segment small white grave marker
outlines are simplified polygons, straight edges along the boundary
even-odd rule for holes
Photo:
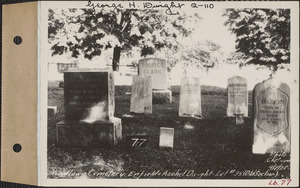
[[[162,148],[172,148],[173,150],[174,136],[174,128],[160,127],[160,134],[159,147]]]
[[[49,106],[47,107],[48,111],[48,115],[49,114],[55,115],[57,112],[57,107],[55,106]]]
[[[242,113],[241,112],[239,108],[238,108],[235,114],[233,115],[235,115],[236,125],[240,125],[244,124],[244,114]]]

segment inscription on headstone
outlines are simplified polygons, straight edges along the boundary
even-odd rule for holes
[[[93,121],[105,119],[109,119],[114,113],[114,91],[112,86],[113,84],[113,78],[110,72],[85,72],[82,69],[81,72],[75,71],[68,71],[64,73],[64,88],[65,110],[65,118],[68,120],[77,120],[92,119]]]
[[[64,94],[65,116],[65,120],[57,123],[57,141],[59,145],[68,146],[81,146],[114,147],[122,138],[122,130],[121,119],[113,117],[114,115],[114,87],[113,72],[106,69],[72,69],[64,73]]]
[[[139,60],[139,65],[138,63],[139,71],[139,75],[147,75],[152,76],[152,85],[153,89],[166,90],[167,90],[168,83],[167,85],[168,80],[167,71],[167,67],[166,60],[155,58],[145,58],[147,59],[143,59]]]
[[[131,99],[130,112],[139,113],[152,113],[152,81],[151,76],[141,75],[136,75],[138,76],[133,76],[132,89],[131,95]]]
[[[270,153],[275,151],[282,152],[290,152],[290,115],[289,109],[290,101],[290,92],[289,88],[287,84],[281,83],[272,79],[269,79],[255,86],[253,94],[254,96],[254,132],[253,153]]]
[[[200,118],[202,117],[201,104],[201,91],[200,78],[188,77],[183,77],[181,80],[180,95],[179,112],[179,116],[196,117]]]
[[[173,150],[174,134],[174,128],[160,127],[160,134],[159,147],[162,148],[172,148]]]
[[[258,128],[265,132],[270,134],[273,135],[279,134],[281,131],[285,130],[288,126],[288,119],[287,108],[289,100],[289,98],[287,95],[277,88],[270,87],[265,90],[261,92],[256,96],[256,100],[255,102],[257,109],[257,124]]]
[[[246,79],[238,76],[227,79],[229,80],[228,81],[228,101],[227,112],[227,116],[234,116],[235,113],[237,113],[238,108],[244,115],[246,118],[248,115],[248,96],[247,83]]]

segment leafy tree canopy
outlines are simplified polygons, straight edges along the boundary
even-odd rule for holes
[[[229,27],[230,31],[236,35],[236,48],[237,52],[242,52],[247,58],[246,64],[253,64],[264,65],[275,71],[282,66],[279,64],[286,64],[290,63],[290,9],[278,9],[274,10],[270,9],[227,9],[223,16],[225,16],[229,19],[224,23]]]
[[[190,44],[185,46],[181,46],[179,51],[175,51],[165,50],[164,52],[168,59],[170,63],[170,69],[174,66],[179,62],[182,62],[186,68],[192,65],[197,67],[198,68],[204,68],[208,70],[209,69],[215,67],[219,64],[223,62],[223,56],[224,52],[222,50],[221,46],[214,42],[209,40],[204,40],[206,41],[201,41],[194,44]]]
[[[174,15],[170,16],[159,10],[120,9],[117,13],[104,8],[102,9],[49,9],[48,22],[48,40],[51,45],[52,55],[61,55],[67,52],[71,52],[72,57],[77,58],[81,55],[90,60],[95,56],[99,56],[104,49],[114,48],[113,60],[113,64],[119,64],[120,53],[130,50],[134,47],[139,47],[142,56],[153,54],[158,50],[165,48],[177,51],[179,44],[178,39],[185,37],[190,35],[201,18],[197,15]]]

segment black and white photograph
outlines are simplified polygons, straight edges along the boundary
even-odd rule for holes
[[[169,186],[199,186],[203,185],[226,186],[288,186],[298,182],[299,168],[299,11],[293,2],[234,2],[190,1],[88,1],[41,2],[41,50],[40,64],[41,76],[41,122],[39,147],[41,151],[40,165],[41,181],[48,185],[54,185],[57,180],[73,186],[86,185],[115,185],[120,180],[131,180],[128,185],[161,186],[167,181]],[[228,180],[222,184],[212,180]]]

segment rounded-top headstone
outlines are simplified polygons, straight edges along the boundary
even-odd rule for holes
[[[239,76],[235,76],[228,79],[228,88],[227,86],[228,94],[228,101],[227,112],[227,116],[234,116],[239,110],[246,118],[248,115],[248,99],[247,80],[244,78]]]
[[[151,76],[141,75],[135,75],[137,76],[133,76],[131,98],[130,112],[139,113],[145,113],[149,114],[152,113],[152,81]]]
[[[183,77],[181,80],[180,93],[179,112],[179,116],[190,117],[202,118],[201,101],[201,89],[200,78],[192,77]]]
[[[139,60],[138,66],[139,74],[140,75],[148,75],[152,77],[152,87],[153,89],[162,90],[167,90],[168,86],[168,80],[167,69],[167,65],[166,60],[157,58],[147,58]]]
[[[273,78],[271,78],[256,85],[253,91],[254,117],[254,123],[253,148],[253,153],[261,153],[284,152],[290,152],[290,90],[288,85],[277,80]]]

